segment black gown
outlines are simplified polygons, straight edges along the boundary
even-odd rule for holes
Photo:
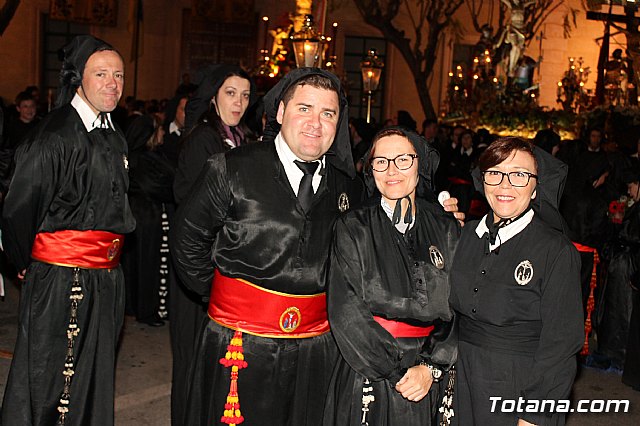
[[[4,398],[1,424],[40,425],[54,425],[59,415],[57,409],[63,388],[63,370],[67,348],[66,328],[69,322],[70,303],[69,295],[73,269],[29,260],[35,233],[62,230],[99,230],[122,234],[130,233],[136,226],[127,201],[128,176],[125,168],[127,145],[120,132],[98,129],[88,132],[75,109],[69,104],[49,114],[16,153],[16,170],[3,210],[3,241],[6,252],[19,270],[27,268],[21,299],[19,331]],[[78,322],[80,331],[75,342],[75,374],[72,381],[67,425],[113,424],[115,350],[124,315],[124,281],[120,267],[113,269],[80,269],[80,278],[84,297],[79,303]]]
[[[200,329],[207,316],[205,307],[201,297],[181,283],[172,270],[169,282],[169,310],[172,316],[170,323],[170,329],[173,361],[172,366],[172,386],[171,399],[172,425],[178,426],[183,424],[187,396],[189,371],[196,348]],[[182,141],[173,187],[174,197],[178,205],[185,201],[208,159],[213,154],[226,152],[230,148],[223,140],[217,131],[206,123],[196,126]],[[174,226],[174,219],[169,226]]]
[[[161,279],[167,280],[166,275],[160,275],[161,265],[167,263],[168,254],[161,255],[163,233],[162,226],[162,215],[173,209],[173,195],[172,188],[175,169],[169,160],[160,151],[143,151],[137,155],[136,161],[131,161],[131,183],[129,193],[130,204],[137,223],[135,231],[129,235],[127,243],[129,251],[123,254],[123,266],[129,285],[127,295],[132,298],[130,302],[137,319],[141,321],[149,321],[157,318],[161,302],[160,291]]]
[[[215,266],[225,276],[244,279],[265,289],[300,295],[316,294],[323,291],[331,236],[330,230],[347,196],[351,206],[360,201],[363,187],[361,181],[347,176],[327,161],[310,212],[305,214],[289,182],[272,141],[240,147],[210,158],[190,196],[180,208],[170,239],[178,273],[184,283],[203,298],[208,297]],[[338,352],[330,333],[306,339],[275,339],[245,334],[243,338],[244,355],[249,366],[239,372],[238,391],[243,415],[247,424],[298,425],[320,425],[330,377]],[[229,387],[229,371],[217,362],[225,353],[234,331],[208,320],[201,334],[192,375],[184,425],[208,425],[218,422],[222,414]]]
[[[606,245],[607,263],[607,271],[603,294],[598,307],[599,311],[599,318],[597,331],[598,341],[598,354],[605,356],[610,360],[613,367],[624,370],[623,381],[631,386],[640,387],[640,355],[638,349],[640,345],[640,338],[638,317],[640,313],[638,303],[638,290],[640,286],[640,206],[636,203],[626,214],[616,238]]]
[[[335,225],[330,261],[330,275],[328,293],[329,318],[332,331],[342,355],[333,374],[324,417],[324,426],[361,425],[364,378],[369,379],[375,399],[368,407],[367,421],[370,425],[383,426],[387,425],[426,426],[432,424],[441,400],[437,383],[433,383],[429,394],[418,403],[406,400],[394,387],[408,369],[423,361],[447,370],[456,360],[457,343],[453,325],[453,315],[448,305],[449,289],[449,273],[459,235],[459,226],[451,214],[445,213],[440,206],[417,198],[415,224],[403,235],[394,226],[380,204],[380,196],[372,198],[361,208],[350,212],[339,219]],[[418,326],[436,326],[429,337],[411,338],[395,338],[373,319],[373,315]],[[431,261],[429,249],[436,246],[444,259],[444,267],[439,270]]]
[[[543,413],[500,413],[501,400],[497,402],[495,412],[491,413],[492,396],[515,401],[521,396],[526,400],[555,400],[568,399],[576,372],[576,354],[582,346],[584,335],[579,275],[580,267],[579,255],[569,240],[560,233],[552,229],[534,215],[533,220],[521,231],[501,244],[499,248],[487,254],[487,236],[480,237],[476,234],[477,220],[465,224],[455,257],[451,278],[451,305],[459,317],[459,347],[454,408],[456,414],[453,420],[464,426],[479,425],[516,425],[518,416],[537,425],[564,425],[564,414],[547,415]],[[523,272],[531,272],[530,281],[515,276]]]

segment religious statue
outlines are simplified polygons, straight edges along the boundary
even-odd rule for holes
[[[291,24],[288,28],[284,27],[279,27],[274,30],[269,30],[269,34],[273,37],[273,42],[271,52],[271,57],[275,57],[278,52],[287,50],[284,43],[289,38],[291,26]]]
[[[628,82],[628,70],[625,59],[622,56],[622,49],[617,49],[613,52],[612,57],[605,65],[605,88],[607,96],[607,102],[611,105],[626,105],[626,98]]]
[[[501,0],[504,5],[510,10],[510,19],[495,47],[500,47],[503,43],[511,45],[508,56],[507,76],[514,77],[520,59],[524,51],[525,45],[525,12],[528,7],[536,3],[536,0]]]

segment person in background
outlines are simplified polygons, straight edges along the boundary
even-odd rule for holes
[[[635,164],[627,169],[624,174],[624,180],[627,184],[629,197],[633,200],[633,206],[626,212],[618,238],[620,243],[618,248],[622,267],[626,274],[627,282],[632,290],[632,311],[629,323],[628,335],[622,379],[623,383],[640,392],[640,164]]]
[[[396,122],[396,125],[401,126],[411,131],[416,132],[417,123],[408,111],[404,110],[398,110]]]
[[[188,96],[180,96],[172,99],[168,102],[164,127],[164,142],[159,146],[159,150],[177,167],[179,156],[180,139],[185,131],[185,110],[188,100]]]
[[[18,115],[15,119],[7,123],[2,147],[14,150],[24,138],[28,132],[36,126],[39,120],[36,118],[37,108],[36,102],[32,96],[26,92],[20,92],[15,99],[15,105]]]
[[[183,139],[174,186],[175,199],[179,203],[185,200],[208,158],[213,154],[222,153],[250,142],[253,136],[244,122],[245,111],[255,100],[256,90],[252,80],[247,73],[237,66],[231,65],[220,65],[208,72],[196,93],[186,104],[186,127],[189,133]]]
[[[555,157],[560,148],[561,140],[560,136],[552,129],[548,128],[537,132],[532,143],[547,152]]]
[[[245,145],[251,140],[252,134],[245,125],[245,113],[255,99],[255,87],[248,74],[235,65],[220,65],[205,72],[204,78],[193,97],[188,100],[185,106],[185,131],[181,133],[181,138],[178,164],[173,186],[173,194],[178,206],[186,200],[207,161],[213,154],[226,152],[236,147]],[[173,358],[172,389],[172,425],[183,425],[187,401],[189,371],[197,344],[198,333],[203,321],[207,318],[206,305],[198,294],[188,287],[177,277],[171,275],[169,291],[171,295],[169,310],[171,314],[170,328]],[[175,219],[170,222],[171,229],[175,226]]]
[[[362,175],[365,160],[364,157],[367,152],[370,148],[372,139],[375,133],[375,129],[371,124],[367,123],[365,119],[361,118],[353,118],[355,119],[350,119],[349,126],[352,148],[352,154],[357,172]]]
[[[126,135],[129,148],[130,185],[129,198],[131,209],[136,219],[136,229],[127,239],[122,258],[122,262],[127,288],[127,308],[132,310],[138,322],[154,327],[162,326],[166,317],[166,296],[160,287],[167,287],[168,269],[168,250],[162,253],[163,237],[167,237],[162,222],[167,219],[168,206],[174,203],[172,188],[175,171],[175,167],[160,149],[163,143],[164,133],[160,117],[148,114],[140,117],[132,123]]]
[[[425,119],[422,124],[422,132],[421,134],[427,142],[435,147],[439,145],[438,137],[439,129],[438,121],[435,119]]]
[[[459,318],[459,348],[455,394],[456,422],[461,425],[493,425],[497,426],[564,425],[564,414],[542,407],[530,412],[504,412],[500,409],[502,400],[558,400],[568,399],[576,372],[576,355],[582,346],[584,337],[580,282],[580,261],[577,251],[569,239],[559,231],[562,227],[562,219],[557,210],[557,203],[566,173],[566,165],[524,140],[513,137],[505,137],[497,140],[480,156],[474,178],[477,188],[484,193],[491,210],[483,219],[467,223],[464,227],[452,267],[450,303]]]
[[[3,245],[23,280],[19,318],[20,326],[2,407],[1,420],[2,425],[114,425],[114,372],[117,343],[124,317],[124,277],[118,264],[124,235],[133,231],[136,224],[127,199],[128,179],[127,144],[120,130],[114,127],[109,114],[116,106],[122,94],[124,79],[124,66],[122,56],[108,43],[88,35],[75,37],[62,51],[63,61],[57,107],[43,119],[16,151],[16,167],[3,210]]]
[[[627,194],[633,203],[630,208],[626,202],[623,220],[615,227],[602,251],[602,257],[606,267],[606,273],[600,285],[600,295],[597,305],[597,348],[586,361],[588,365],[603,369],[609,369],[619,372],[624,371],[626,376],[622,377],[632,386],[639,387],[640,379],[637,354],[638,342],[637,320],[638,316],[637,310],[638,288],[640,288],[640,209],[638,205],[639,194],[640,166],[627,166],[621,174],[621,181],[627,186]],[[626,352],[629,345],[633,348],[630,354]],[[631,356],[635,353],[636,357]]]

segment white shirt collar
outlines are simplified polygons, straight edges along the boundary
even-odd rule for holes
[[[412,220],[410,224],[405,224],[402,217],[399,223],[395,224],[396,229],[403,234],[405,234],[407,230],[412,228],[415,222],[415,215],[412,215]],[[381,197],[381,205],[384,211],[390,220],[393,221],[393,213],[394,211],[384,198]],[[402,202],[399,199],[398,202]]]
[[[169,126],[169,133],[176,133],[179,137],[181,134],[181,130],[178,126],[175,121],[172,121]]]
[[[490,244],[489,250],[492,251],[522,231],[532,220],[534,216],[534,211],[531,209],[520,218],[517,220],[503,227],[498,230],[498,236],[494,244]],[[476,233],[479,238],[483,238],[489,231],[486,222],[487,214],[480,221],[476,229]]]
[[[282,133],[278,133],[274,141],[276,150],[281,163],[283,164],[287,177],[296,196],[299,188],[300,182],[304,174],[294,162],[295,160],[304,161],[296,156],[284,140]],[[320,160],[320,167],[317,168],[313,176],[312,185],[314,193],[316,193],[321,181],[325,164],[325,157],[323,156]]]
[[[71,105],[75,108],[79,115],[84,125],[88,132],[89,132],[96,128],[100,128],[101,124],[97,114],[93,111],[89,105],[76,93],[71,101]],[[110,128],[115,129],[111,120],[110,113],[107,113],[107,118]]]

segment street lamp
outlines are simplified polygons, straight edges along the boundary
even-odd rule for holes
[[[367,123],[370,123],[372,92],[377,90],[384,65],[383,61],[377,57],[376,50],[374,49],[369,49],[367,57],[362,60],[360,64],[362,74],[363,86],[363,90],[367,92]]]
[[[317,32],[314,26],[312,15],[305,15],[305,19],[302,28],[291,36],[296,63],[297,68],[306,67],[319,67],[321,62],[322,50],[322,45],[324,42],[324,37]]]

